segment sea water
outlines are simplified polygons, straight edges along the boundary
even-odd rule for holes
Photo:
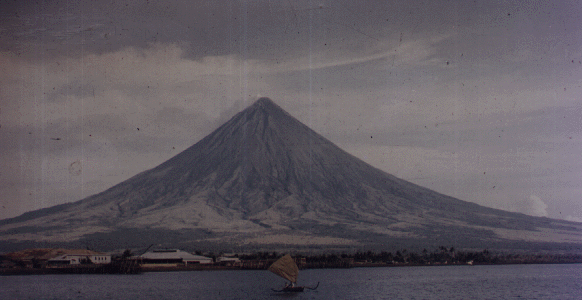
[[[582,299],[582,265],[578,264],[550,265],[445,266],[419,267],[401,267],[301,270],[299,281],[299,285],[314,286],[320,282],[318,289],[295,294],[284,294],[273,292],[271,288],[280,289],[286,282],[267,271],[205,271],[145,273],[138,275],[33,275],[0,277],[0,299],[7,299],[506,299]]]

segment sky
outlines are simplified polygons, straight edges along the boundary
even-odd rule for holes
[[[577,1],[290,1],[279,0],[231,1],[0,1],[0,218],[14,217],[28,211],[74,201],[95,194],[159,164],[191,146],[261,96],[269,97],[286,111],[351,154],[390,174],[451,196],[485,206],[539,216],[582,222],[582,4]]]

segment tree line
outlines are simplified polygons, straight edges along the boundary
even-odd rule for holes
[[[441,246],[431,251],[424,249],[419,252],[409,251],[404,249],[394,252],[382,251],[378,252],[370,251],[359,251],[351,253],[301,254],[292,255],[300,267],[307,268],[321,268],[367,266],[394,266],[417,265],[453,265],[466,264],[470,265],[479,264],[524,264],[547,263],[582,263],[582,254],[531,253],[512,253],[492,252],[486,249],[482,250],[457,250],[453,247]],[[250,260],[275,260],[284,254],[273,252],[255,252],[257,253],[237,255],[241,261]]]

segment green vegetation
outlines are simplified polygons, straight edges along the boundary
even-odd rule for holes
[[[516,264],[566,263],[582,263],[582,254],[560,254],[552,253],[548,254],[532,253],[494,253],[487,250],[473,251],[459,251],[452,247],[441,246],[432,251],[425,249],[419,253],[408,251],[404,249],[393,252],[358,251],[354,253],[336,253],[307,255],[297,254],[293,256],[301,268],[341,268],[375,266],[407,266],[440,265]],[[283,255],[276,252],[259,252],[238,256],[243,263],[246,261],[274,260]]]

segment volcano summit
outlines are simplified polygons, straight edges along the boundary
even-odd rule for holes
[[[0,221],[0,240],[15,247],[40,243],[53,244],[92,244],[99,243],[99,247],[120,248],[143,246],[151,243],[204,248],[226,246],[240,248],[337,247],[363,248],[367,247],[406,248],[438,246],[538,249],[542,247],[556,249],[578,249],[582,244],[582,224],[501,211],[452,198],[403,180],[373,167],[344,151],[291,116],[268,98],[261,98],[194,145],[155,168],[143,172],[100,193],[76,202],[30,212],[15,218]]]

